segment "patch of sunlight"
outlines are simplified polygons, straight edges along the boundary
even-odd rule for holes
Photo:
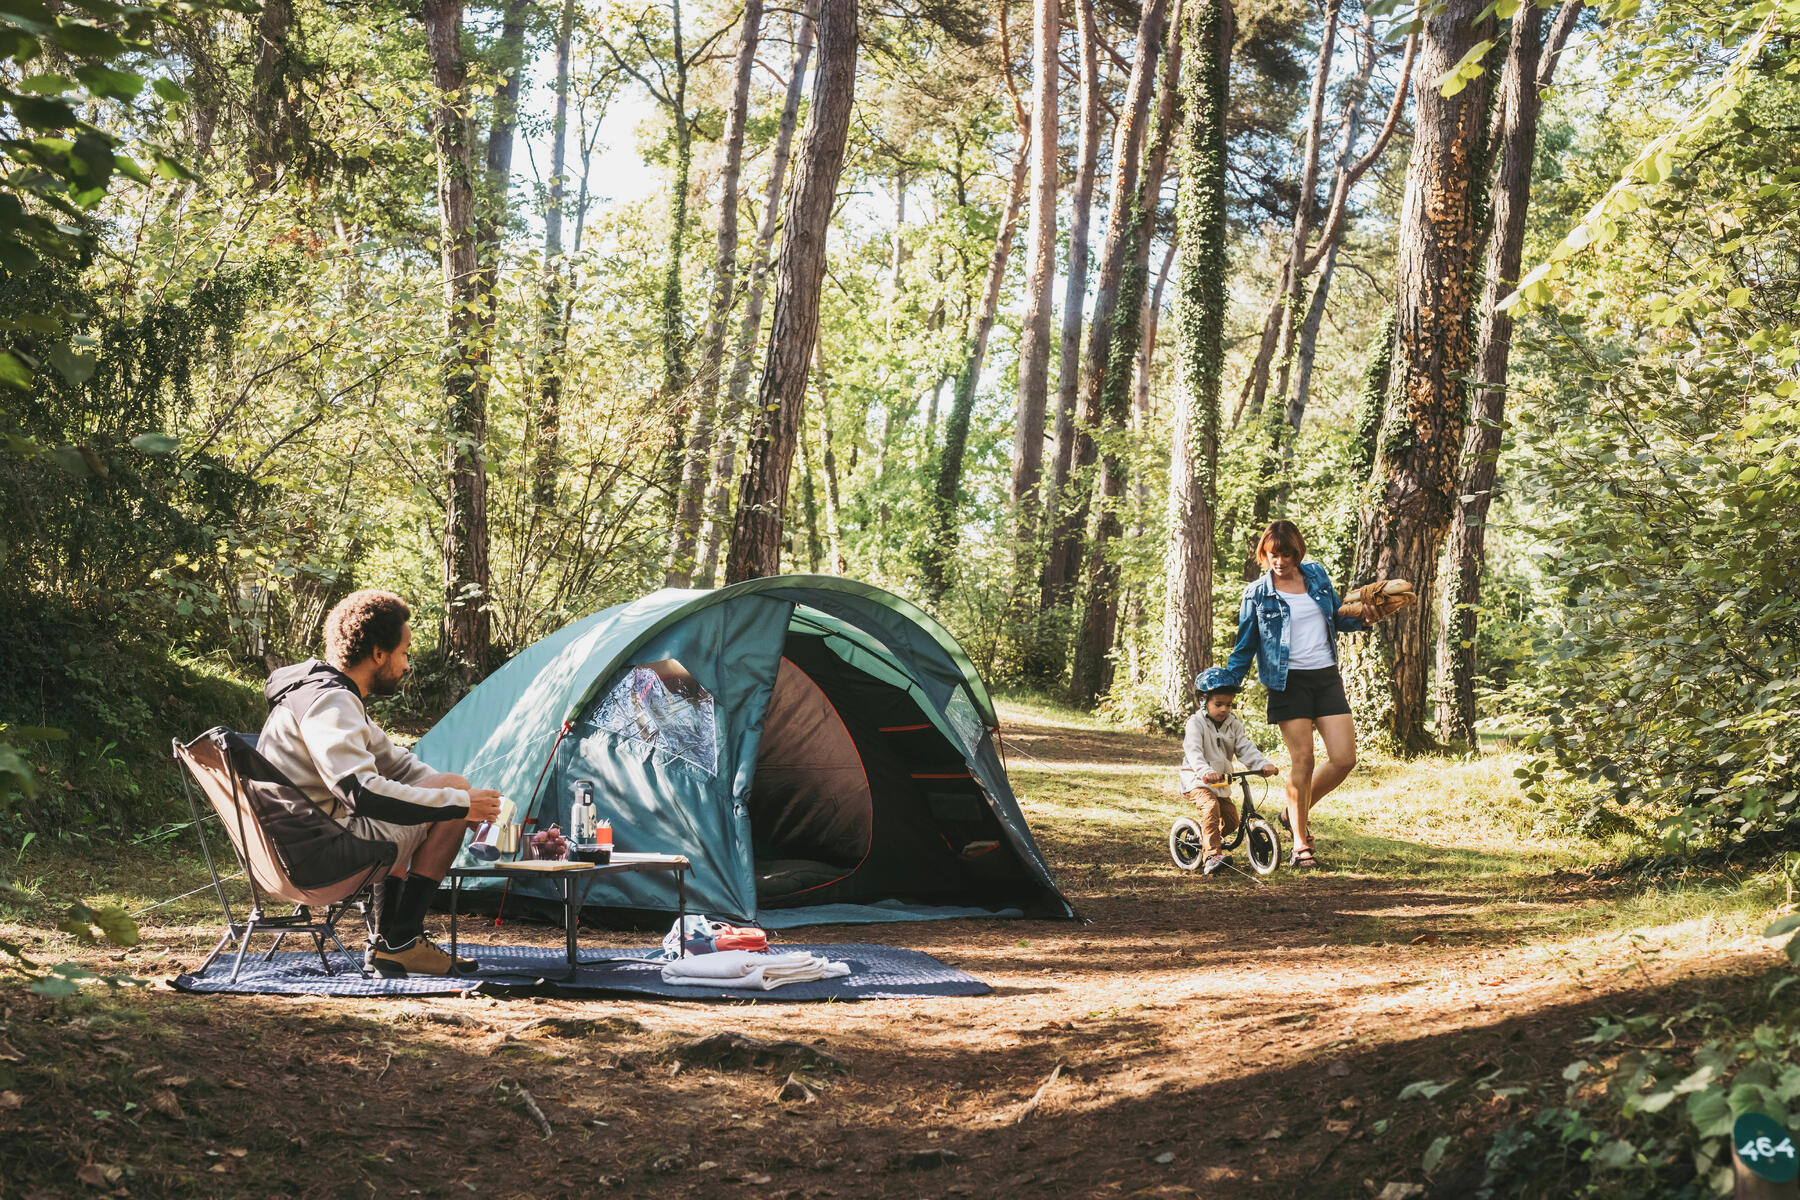
[[[1131,732],[1101,716],[1068,708],[1044,696],[1028,693],[1003,693],[994,695],[995,709],[1003,727],[1020,723],[1052,725],[1098,732]]]

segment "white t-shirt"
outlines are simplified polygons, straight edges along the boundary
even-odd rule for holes
[[[1288,665],[1290,670],[1306,670],[1326,668],[1335,665],[1329,644],[1325,613],[1321,606],[1305,592],[1291,594],[1277,590],[1276,594],[1285,605],[1289,616],[1289,654]]]

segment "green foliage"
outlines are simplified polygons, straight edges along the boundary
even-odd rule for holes
[[[1800,607],[1782,567],[1800,553],[1800,407],[1795,398],[1800,347],[1791,264],[1800,245],[1800,177],[1776,128],[1800,99],[1791,52],[1769,50],[1742,84],[1741,104],[1699,131],[1711,139],[1705,155],[1673,170],[1623,224],[1610,257],[1571,260],[1566,280],[1583,302],[1569,313],[1542,317],[1523,340],[1543,364],[1542,403],[1523,407],[1514,436],[1520,491],[1546,499],[1527,513],[1543,585],[1535,673],[1515,701],[1535,726],[1527,742],[1539,757],[1521,776],[1535,796],[1558,774],[1627,816],[1650,818],[1669,842],[1736,840],[1790,824],[1800,803],[1795,713],[1800,707]]]
[[[147,74],[122,66],[149,51],[151,36],[180,9],[191,12],[224,5],[156,2],[127,6],[101,2],[51,6],[41,0],[15,0],[0,8],[0,108],[8,132],[0,140],[0,285],[10,284],[49,261],[88,261],[97,245],[92,215],[117,175],[144,184],[151,176],[134,155],[142,155],[153,172],[169,180],[185,177],[184,167],[152,138],[134,137],[135,148],[102,116],[141,106],[152,118],[185,99],[184,91],[168,79],[155,79],[146,93]],[[43,311],[35,304],[5,308],[0,323],[0,382],[23,388],[45,360],[65,375],[80,372],[78,355],[44,358],[14,339],[45,332]]]

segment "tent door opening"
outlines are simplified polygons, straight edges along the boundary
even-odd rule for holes
[[[1036,886],[997,818],[964,753],[931,717],[897,665],[882,662],[871,649],[808,619],[801,608],[789,629],[763,727],[748,804],[758,905],[768,907],[895,900],[923,904],[950,902],[1005,907],[1028,901]]]

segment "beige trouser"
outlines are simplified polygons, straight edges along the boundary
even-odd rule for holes
[[[1239,822],[1239,814],[1234,801],[1226,796],[1220,796],[1212,787],[1200,786],[1186,793],[1186,798],[1197,806],[1200,816],[1203,861],[1223,852],[1223,839],[1236,832]]]

